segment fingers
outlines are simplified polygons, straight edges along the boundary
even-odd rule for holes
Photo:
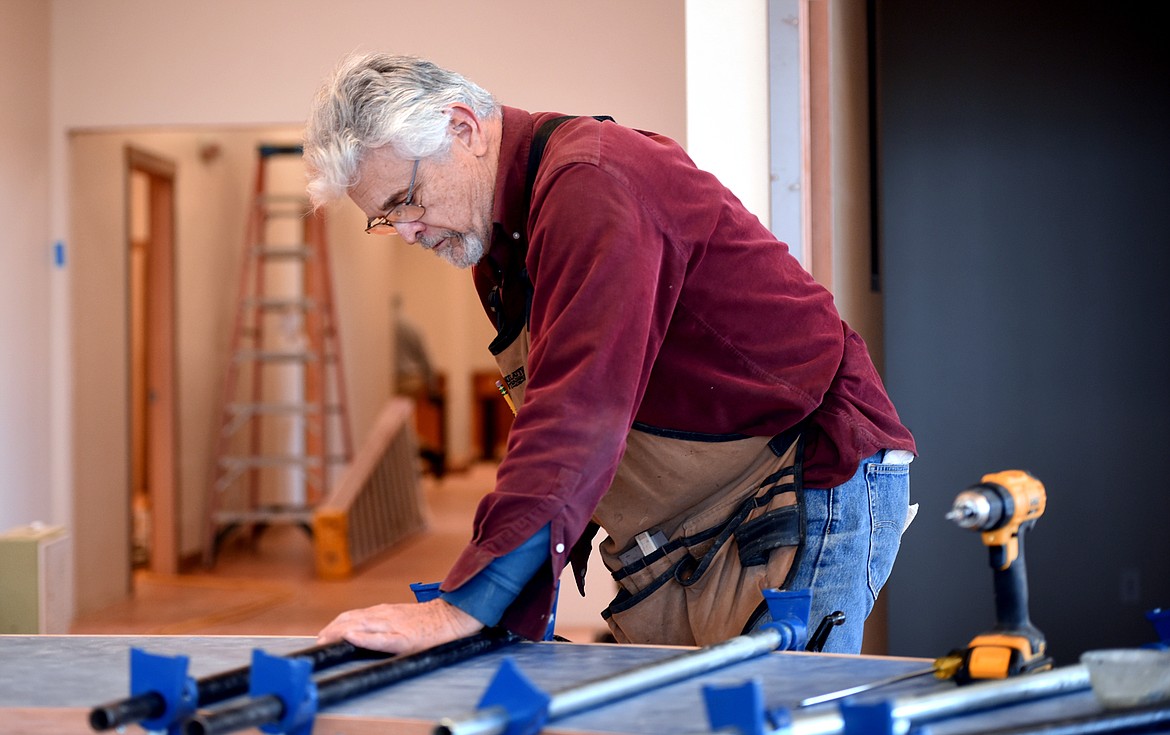
[[[364,630],[354,630],[349,632],[344,636],[347,641],[358,647],[402,655],[412,653],[422,649],[400,635],[389,633]]]
[[[343,639],[358,647],[398,654],[412,653],[473,634],[482,628],[482,624],[473,617],[440,599],[417,604],[386,604],[343,612],[318,633],[318,642],[324,644]]]
[[[318,633],[318,642],[322,644],[336,642],[343,639],[357,646],[392,653],[401,653],[402,640],[400,635],[395,635],[393,605],[379,605],[373,607],[343,612]]]

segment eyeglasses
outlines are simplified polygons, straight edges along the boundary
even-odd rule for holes
[[[414,163],[406,197],[404,201],[390,208],[384,215],[368,218],[365,233],[370,234],[386,235],[394,232],[394,224],[415,222],[422,218],[426,211],[424,206],[412,203],[414,186],[419,163],[417,158]]]

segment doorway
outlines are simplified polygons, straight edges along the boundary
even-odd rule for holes
[[[129,285],[128,355],[130,398],[130,468],[131,568],[148,570],[170,575],[178,572],[176,480],[174,277],[174,163],[150,153],[128,146],[126,150],[127,252],[127,274]]]

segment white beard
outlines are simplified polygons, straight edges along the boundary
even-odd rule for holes
[[[420,238],[420,242],[429,249],[446,239],[446,245],[435,254],[459,269],[469,268],[479,262],[484,253],[484,242],[482,237],[473,233],[460,233],[448,232],[445,237],[441,236],[432,238],[425,237]]]

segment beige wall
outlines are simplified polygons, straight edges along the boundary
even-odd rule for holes
[[[48,67],[49,14],[47,5],[14,0],[0,0],[0,221],[4,224],[0,237],[0,531],[35,521],[54,522],[50,491],[51,441],[48,412],[50,397],[50,310],[47,297],[52,277],[52,243],[49,231],[49,80]]]

